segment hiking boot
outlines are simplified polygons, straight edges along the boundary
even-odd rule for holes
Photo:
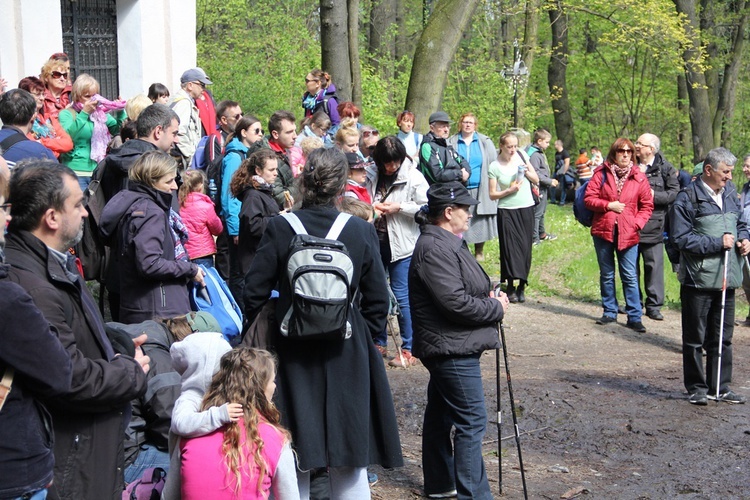
[[[375,344],[376,349],[378,350],[382,357],[386,358],[388,357],[387,346],[383,345]]]
[[[525,294],[525,283],[522,282],[516,289],[516,296],[519,303],[523,303],[526,301]]]
[[[600,325],[604,325],[617,322],[616,321],[616,317],[609,316],[605,315],[603,315],[600,319],[596,320],[596,324]]]
[[[719,395],[718,400],[715,395],[708,395],[707,398],[708,399],[715,401],[725,402],[733,404],[745,404],[746,400],[745,396],[737,395],[730,390],[726,392]]]
[[[647,313],[647,317],[651,319],[656,321],[660,321],[664,320],[664,316],[657,310],[655,310]]]
[[[457,496],[457,490],[453,489],[455,490],[445,491],[447,492],[428,494],[427,497],[432,499],[453,498]]]
[[[631,329],[639,333],[645,333],[646,329],[642,322],[638,321],[629,321],[626,323],[626,327]]]
[[[700,406],[706,406],[708,399],[706,394],[701,392],[697,392],[690,395],[689,398],[689,403]]]
[[[410,351],[406,350],[401,350],[401,356],[397,356],[392,359],[388,362],[388,365],[394,367],[408,367],[417,365],[420,360],[412,355]],[[403,365],[402,362],[402,357],[403,359]]]
[[[511,303],[515,303],[519,302],[519,299],[517,293],[514,291],[507,294],[509,302]]]

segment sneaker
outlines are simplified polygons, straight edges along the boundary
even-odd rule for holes
[[[394,367],[408,367],[417,365],[420,360],[412,355],[410,351],[406,350],[401,350],[401,356],[397,356],[389,361],[388,365]],[[403,359],[403,365],[402,362],[402,357]]]
[[[386,358],[388,357],[387,346],[383,345],[375,344],[376,349],[378,350],[382,357]]]
[[[378,475],[368,470],[367,474],[368,478],[368,482],[370,486],[374,486],[378,481]]]
[[[689,403],[694,405],[703,406],[707,405],[708,398],[706,394],[701,392],[697,392],[690,395],[689,398]]]
[[[541,237],[540,238],[541,240],[546,241],[553,241],[557,239],[557,236],[553,234],[549,233],[548,233]]]
[[[646,329],[642,322],[638,321],[628,321],[626,324],[627,328],[629,328],[639,333],[645,333]]]
[[[604,325],[617,322],[616,321],[616,317],[606,316],[608,315],[603,315],[600,319],[596,320],[596,324],[600,325]]]
[[[718,400],[715,395],[708,395],[707,399],[735,404],[743,404],[747,401],[745,397],[734,393],[731,390],[726,392],[719,395]]]
[[[433,499],[452,498],[457,497],[457,490],[454,489],[449,491],[438,493],[428,494],[427,497]]]

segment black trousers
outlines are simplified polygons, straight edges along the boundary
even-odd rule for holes
[[[639,283],[643,286],[639,288],[641,303],[645,305],[646,313],[658,312],[663,305],[665,292],[664,275],[664,243],[650,244],[642,242],[638,244],[638,262],[637,267]],[[641,261],[643,266],[643,272],[641,272]]]
[[[719,362],[718,351],[722,292],[718,290],[704,290],[682,285],[681,290],[682,314],[682,337],[684,384],[689,394],[700,392],[714,395],[716,391],[716,379]],[[720,393],[728,392],[732,374],[732,341],[735,313],[735,289],[727,289],[726,294],[722,348],[720,383]],[[704,372],[702,352],[706,350],[706,367]]]

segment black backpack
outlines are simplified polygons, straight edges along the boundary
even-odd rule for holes
[[[89,215],[84,219],[82,240],[72,250],[81,263],[85,280],[98,280],[101,284],[105,282],[107,264],[109,253],[99,232],[99,225],[104,207],[106,202],[101,183],[106,167],[106,159],[99,162],[93,173],[89,184],[84,193],[84,204]]]
[[[222,152],[217,154],[213,153],[213,159],[208,162],[206,169],[206,173],[208,185],[213,181],[216,188],[216,196],[212,197],[217,215],[222,215],[222,201],[221,196],[223,183],[224,171],[223,161],[227,154],[235,153],[241,156],[243,161],[249,156],[250,150],[242,157],[241,151],[233,150],[228,153]],[[218,140],[214,139],[209,144],[208,149],[212,150],[218,146]]]

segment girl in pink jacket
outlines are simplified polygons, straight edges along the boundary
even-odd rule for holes
[[[216,213],[214,205],[210,197],[205,194],[206,177],[202,171],[190,169],[183,173],[183,184],[179,189],[180,212],[181,218],[188,230],[189,237],[185,247],[191,261],[200,264],[213,267],[216,248],[214,237],[219,235],[224,230],[221,220]]]

